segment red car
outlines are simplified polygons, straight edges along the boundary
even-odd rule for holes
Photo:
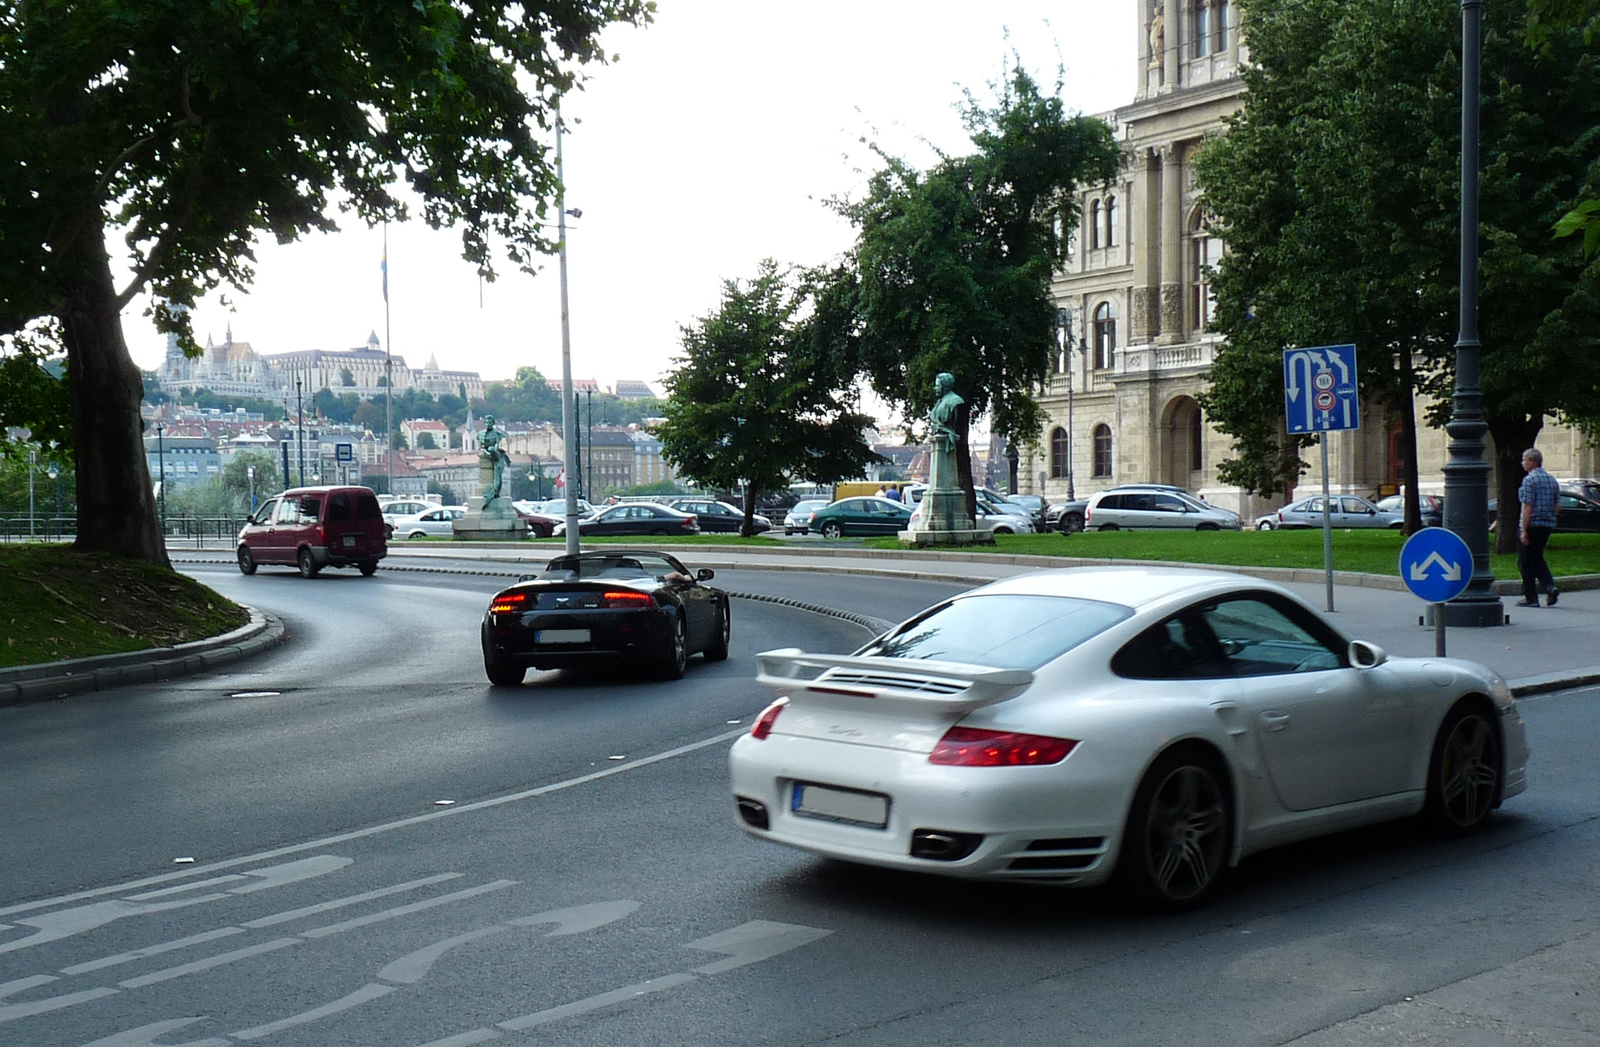
[[[260,564],[296,566],[305,578],[313,577],[324,567],[356,567],[365,576],[371,576],[387,552],[386,525],[374,491],[364,487],[307,487],[288,490],[268,500],[244,526],[238,536],[237,561],[241,573],[252,576]]]

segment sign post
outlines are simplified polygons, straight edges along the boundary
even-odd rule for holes
[[[1321,449],[1323,524],[1327,611],[1334,611],[1331,528],[1331,513],[1327,435],[1329,431],[1359,429],[1359,395],[1355,345],[1343,345],[1283,350],[1287,431],[1291,434],[1319,433]]]
[[[1473,573],[1473,556],[1465,541],[1452,531],[1441,527],[1429,527],[1417,531],[1405,543],[1399,556],[1399,568],[1403,582],[1416,595],[1432,604],[1435,629],[1435,655],[1445,657],[1446,646],[1444,605],[1464,591],[1471,581]]]

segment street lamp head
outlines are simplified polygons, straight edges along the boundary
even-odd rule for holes
[[[1056,311],[1056,326],[1063,331],[1071,328],[1073,317],[1073,313],[1071,309],[1066,307],[1059,307]]]
[[[57,465],[52,462],[47,466],[47,474],[51,480],[57,479],[60,475],[60,471]]]
[[[575,207],[573,208],[566,209],[565,213],[575,219],[581,219],[583,213],[581,209]]]

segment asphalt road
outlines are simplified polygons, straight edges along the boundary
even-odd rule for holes
[[[724,768],[727,743],[767,701],[751,681],[751,653],[777,645],[846,651],[867,635],[859,626],[782,605],[737,600],[733,657],[669,684],[603,675],[533,674],[521,690],[488,689],[477,660],[476,626],[492,577],[384,572],[369,580],[338,571],[311,582],[270,570],[248,580],[221,566],[190,568],[209,585],[289,620],[291,643],[238,672],[0,711],[0,1044],[120,1047],[262,1043],[455,1047],[476,1043],[535,1044],[1285,1044],[1337,1030],[1341,1022],[1499,967],[1600,928],[1595,888],[1600,691],[1566,692],[1523,703],[1534,751],[1530,787],[1475,838],[1440,842],[1399,823],[1284,849],[1249,861],[1214,906],[1176,919],[1130,917],[1099,893],[962,883],[845,866],[748,840],[734,827]],[[959,586],[778,572],[718,571],[725,587],[898,618]],[[1592,1043],[1595,1025],[1564,1015],[1529,1015],[1503,1043]]]

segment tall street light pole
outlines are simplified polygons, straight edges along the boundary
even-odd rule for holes
[[[298,373],[295,380],[297,417],[297,468],[298,486],[305,486],[305,469],[302,380]]]
[[[156,428],[158,439],[158,461],[160,496],[159,501],[161,527],[164,537],[166,533],[166,497],[164,467],[164,424],[158,421]]]
[[[586,493],[598,493],[594,491],[593,432],[593,389],[585,391],[587,406],[587,430],[586,434],[587,444]],[[594,499],[590,499],[591,503],[597,504]]]
[[[1485,457],[1487,425],[1483,418],[1479,378],[1481,349],[1477,331],[1479,207],[1479,108],[1482,0],[1462,0],[1461,206],[1460,229],[1459,331],[1455,359],[1456,381],[1451,418],[1445,427],[1450,438],[1445,473],[1445,526],[1461,537],[1473,555],[1473,574],[1467,589],[1443,607],[1445,625],[1480,627],[1502,625],[1505,619],[1502,603],[1494,591],[1487,528],[1487,494],[1489,467]]]
[[[1069,308],[1058,308],[1057,313],[1057,324],[1058,338],[1062,348],[1062,359],[1066,370],[1068,402],[1066,472],[1068,501],[1075,501],[1074,472],[1074,428],[1073,405],[1074,391],[1072,329],[1073,325],[1073,311]]]
[[[567,259],[565,194],[562,142],[562,120],[558,102],[555,120],[560,301],[563,383],[563,429],[565,448],[565,550],[571,556],[579,551],[579,531],[576,489],[573,480],[577,470],[575,440],[577,435],[575,393],[572,382]]]
[[[29,534],[30,540],[36,538],[35,517],[35,476],[37,456],[37,448],[30,447],[28,452],[29,464]]]

